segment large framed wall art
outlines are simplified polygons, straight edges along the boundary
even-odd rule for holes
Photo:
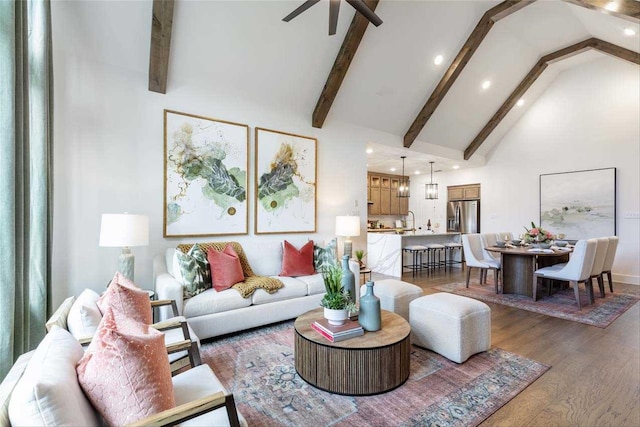
[[[164,114],[165,179],[164,198],[164,237],[234,235],[248,233],[248,167],[249,129],[247,125],[229,122],[165,109]]]
[[[611,236],[616,234],[616,168],[598,169],[540,175],[540,226],[556,234],[564,234],[566,239],[573,240]]]
[[[255,175],[256,179],[255,226],[255,234],[290,233],[312,233],[316,231],[317,187],[317,140],[313,138],[261,128],[255,128]]]

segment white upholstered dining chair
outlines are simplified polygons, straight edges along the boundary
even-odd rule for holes
[[[559,269],[555,266],[546,267],[536,270],[534,274],[533,301],[537,301],[537,287],[541,279],[552,279],[571,282],[570,283],[573,288],[578,308],[581,309],[581,305],[579,291],[579,283],[584,281],[590,303],[593,303],[593,289],[591,281],[591,273],[596,254],[597,242],[596,238],[588,240],[579,240],[575,245],[574,250],[569,261],[563,267]],[[548,287],[550,287],[550,281],[548,281]]]
[[[599,291],[600,289],[600,297],[604,298],[604,284],[602,275],[603,269],[604,264],[608,250],[609,241],[609,237],[605,237],[596,239],[597,243],[596,249],[596,253],[593,264],[590,277],[591,283],[595,279],[597,280]]]
[[[496,293],[499,293],[500,288],[499,284],[500,280],[500,263],[495,260],[488,260],[483,257],[483,246],[481,236],[480,234],[462,234],[462,242],[465,259],[467,267],[466,286],[468,288],[472,268],[476,268],[480,269],[480,283],[486,283],[486,273],[489,269],[494,271],[495,287]]]
[[[608,238],[609,240],[609,244],[607,249],[607,253],[605,259],[602,269],[602,285],[600,289],[601,296],[604,297],[604,276],[606,273],[608,279],[610,292],[613,292],[612,274],[612,270],[613,264],[617,250],[619,240],[617,236],[612,236]]]
[[[486,250],[487,247],[497,246],[498,236],[496,233],[485,233],[480,235],[481,237],[482,249],[483,259],[490,261],[492,260],[497,262],[500,269],[501,258],[500,254],[494,253]]]

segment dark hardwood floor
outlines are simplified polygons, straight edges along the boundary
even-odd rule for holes
[[[605,329],[595,327],[495,304],[489,304],[492,311],[492,346],[501,348],[551,366],[549,371],[484,422],[481,426],[619,426],[640,427],[640,304],[637,303]],[[428,293],[438,292],[434,287],[444,283],[464,282],[466,272],[454,267],[451,271],[429,274],[422,272],[413,277],[410,273],[403,276],[402,280],[418,285]],[[628,291],[638,294],[640,290],[639,286],[614,283],[614,289]],[[386,277],[373,273],[373,281]]]

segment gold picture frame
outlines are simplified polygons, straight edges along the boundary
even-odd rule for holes
[[[317,138],[257,127],[255,131],[255,189],[254,212],[255,234],[312,233],[316,233],[317,215]]]
[[[191,237],[248,234],[249,218],[248,194],[249,148],[249,125],[164,109],[164,214],[163,237]]]

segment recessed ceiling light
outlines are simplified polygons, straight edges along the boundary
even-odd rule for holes
[[[610,1],[604,8],[610,11],[617,11],[619,6],[618,3],[614,1]]]
[[[366,151],[367,154],[369,154],[373,153],[373,149],[371,148],[367,148]]]
[[[487,80],[482,83],[482,89],[488,89],[491,85],[491,81]]]
[[[525,102],[524,99],[523,100],[522,98],[518,100],[516,104],[519,107],[523,106]]]
[[[397,168],[393,167],[389,169],[391,170],[390,171],[394,172],[397,170],[395,169]]]
[[[460,166],[458,165],[453,165],[452,168],[455,169],[459,169]]]
[[[625,28],[624,30],[624,34],[627,36],[632,36],[636,35],[636,33],[633,29],[629,28]]]
[[[437,55],[434,59],[434,64],[436,65],[440,65],[443,61],[443,56],[441,55]]]
[[[419,175],[420,173],[421,172],[417,170],[413,173],[416,175]]]

